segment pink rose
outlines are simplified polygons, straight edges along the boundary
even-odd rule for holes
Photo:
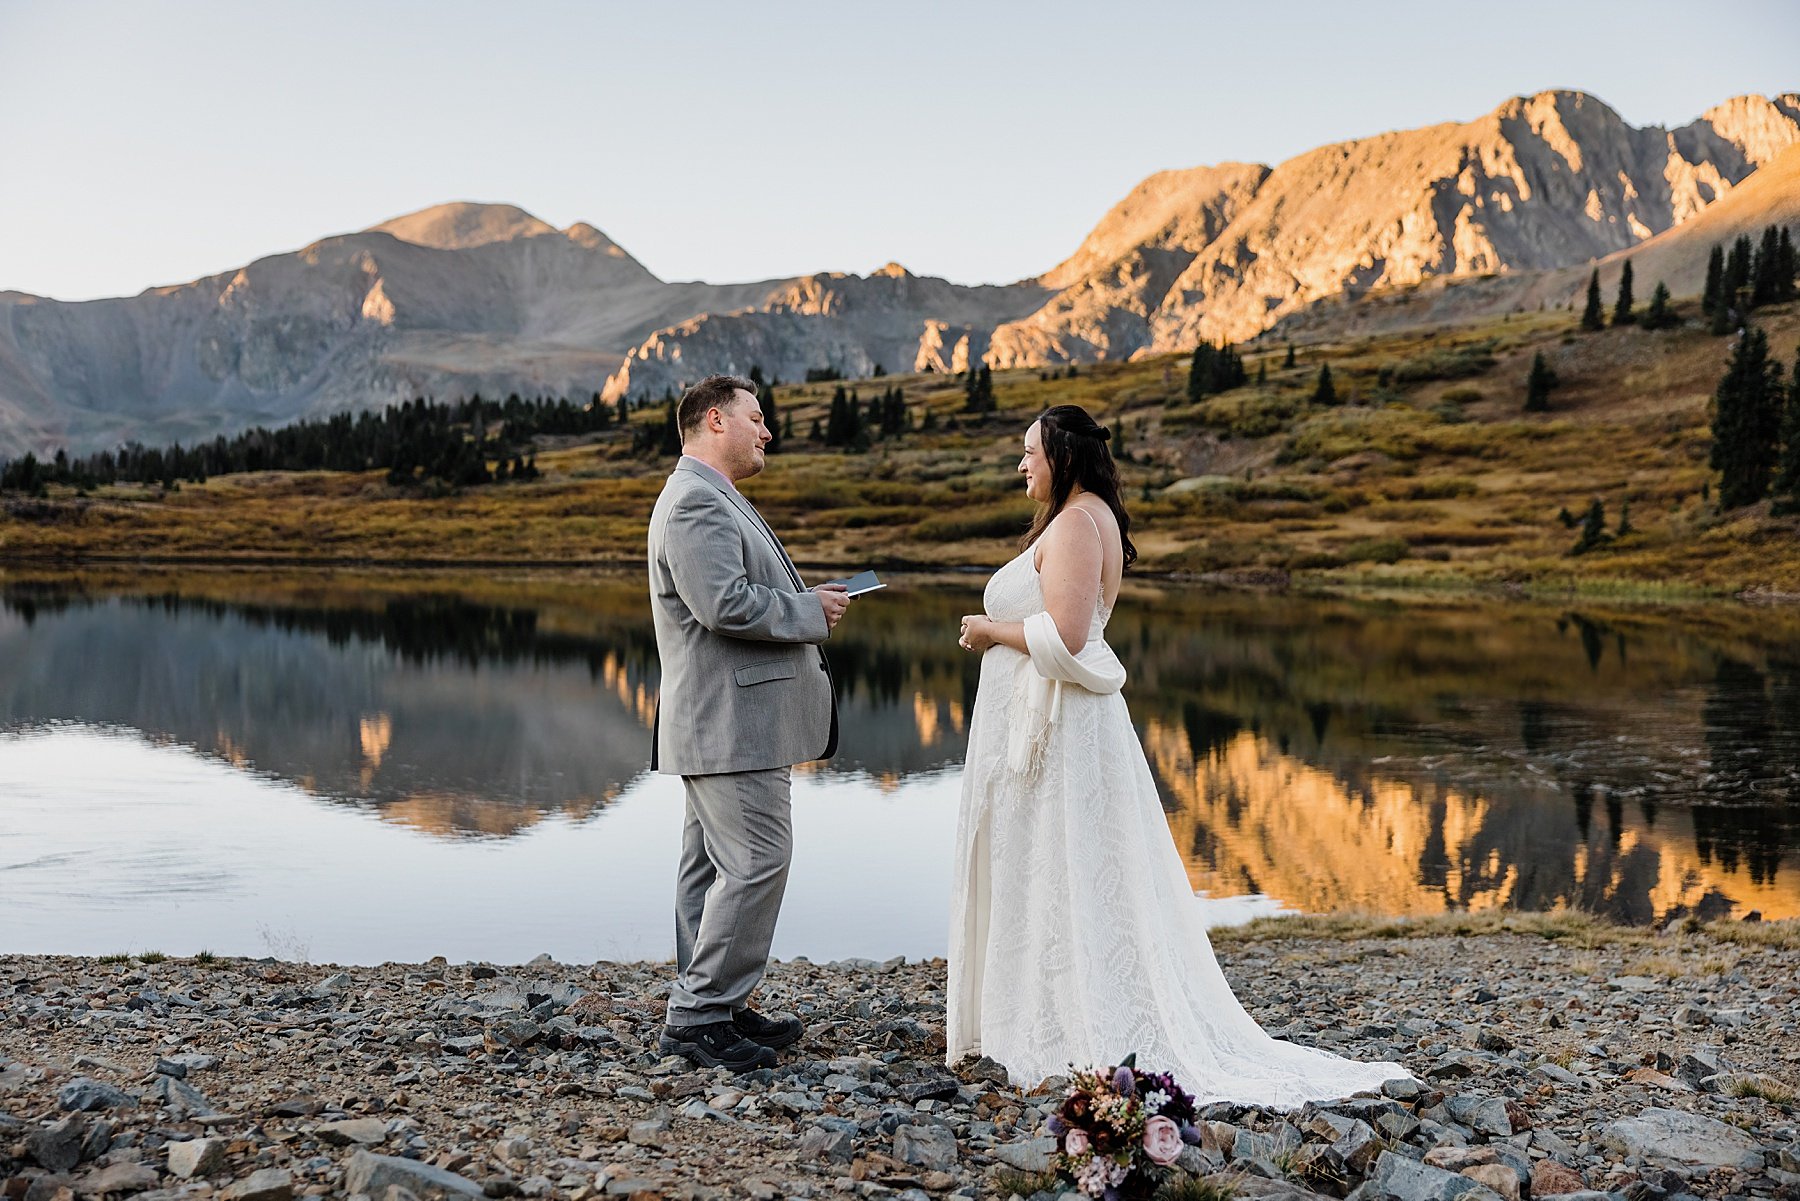
[[[1166,1166],[1174,1163],[1182,1152],[1183,1144],[1177,1124],[1168,1117],[1158,1115],[1149,1118],[1146,1123],[1143,1141],[1144,1150],[1153,1162]]]
[[[1089,1139],[1085,1132],[1077,1128],[1069,1130],[1066,1136],[1064,1146],[1065,1153],[1071,1156],[1080,1156],[1088,1152],[1090,1144]]]

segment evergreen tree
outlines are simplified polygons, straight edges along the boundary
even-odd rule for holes
[[[1590,332],[1601,330],[1604,326],[1604,314],[1597,268],[1591,274],[1587,290],[1585,307],[1580,323],[1580,329]]]
[[[1528,412],[1548,412],[1550,391],[1559,383],[1557,375],[1549,365],[1540,350],[1534,357],[1527,383],[1527,395],[1524,408]]]
[[[1796,278],[1800,273],[1800,263],[1796,257],[1796,252],[1787,226],[1782,226],[1778,235],[1777,264],[1777,273],[1779,284],[1779,301],[1794,300],[1800,292],[1800,281]]]
[[[1723,300],[1723,282],[1724,260],[1722,247],[1715,243],[1710,250],[1702,299],[1702,314],[1712,316]]]
[[[1645,329],[1656,330],[1669,328],[1676,324],[1677,319],[1671,307],[1671,297],[1665,284],[1659,281],[1656,285],[1642,322]]]
[[[1296,354],[1294,344],[1289,340],[1286,349],[1286,353],[1283,365],[1285,369],[1293,369],[1296,365]]]
[[[630,421],[629,397],[622,393],[617,400],[617,422],[622,428],[628,426]]]
[[[1321,365],[1311,402],[1318,405],[1332,406],[1338,404],[1338,397],[1333,382],[1329,363]]]
[[[1623,538],[1633,531],[1633,527],[1630,522],[1629,515],[1629,497],[1621,501],[1620,515],[1616,531],[1616,537]]]
[[[849,395],[845,417],[845,447],[853,453],[865,453],[869,448],[871,439],[868,420],[866,419],[856,392],[852,391]]]
[[[1735,327],[1735,309],[1733,303],[1721,295],[1712,310],[1708,328],[1708,332],[1715,337],[1728,335]]]
[[[1610,537],[1605,528],[1605,517],[1603,504],[1597,496],[1592,501],[1583,520],[1580,534],[1570,553],[1576,555],[1583,554],[1609,541]]]
[[[1749,289],[1752,277],[1753,259],[1753,244],[1748,235],[1741,235],[1733,244],[1727,256],[1721,286],[1721,300],[1741,317],[1747,313],[1749,306]]]
[[[993,388],[991,369],[987,364],[983,363],[978,370],[972,368],[965,387],[965,398],[964,411],[979,414],[994,412],[997,407]]]
[[[1789,512],[1800,506],[1800,351],[1796,351],[1796,358],[1784,407],[1780,431],[1780,456],[1773,491],[1784,499],[1780,511]]]
[[[1760,244],[1753,257],[1749,284],[1752,307],[1778,302],[1782,297],[1780,270],[1779,236],[1777,226],[1771,225],[1765,228]]]
[[[824,434],[821,427],[821,423],[819,418],[815,417],[812,422],[809,436],[810,442],[819,443],[824,440]]]
[[[829,446],[843,446],[848,440],[849,431],[848,408],[849,404],[847,390],[840,383],[834,390],[827,417],[824,436],[825,444]]]
[[[678,456],[683,452],[677,414],[677,402],[671,399],[665,402],[665,417],[657,450],[658,456]]]
[[[1214,349],[1210,343],[1202,342],[1196,348],[1192,356],[1186,389],[1186,398],[1189,403],[1196,403],[1203,399],[1208,389],[1212,376]]]
[[[793,415],[791,411],[784,416],[783,428],[781,437],[785,440],[791,440],[794,436]]]
[[[1266,383],[1266,357],[1258,361],[1259,363],[1256,378],[1256,384],[1260,387]]]
[[[1631,262],[1627,261],[1623,264],[1616,302],[1611,323],[1616,327],[1636,324],[1638,319],[1633,309],[1634,302],[1633,291],[1633,270]]]
[[[1765,332],[1752,325],[1741,337],[1716,391],[1713,405],[1711,466],[1720,473],[1719,501],[1723,509],[1734,509],[1757,502],[1766,496],[1778,456],[1783,396],[1780,365],[1770,360]]]
[[[765,448],[768,453],[777,453],[783,449],[783,429],[773,383],[764,379],[759,366],[752,365],[750,379],[757,386],[756,391],[766,426],[772,436]]]

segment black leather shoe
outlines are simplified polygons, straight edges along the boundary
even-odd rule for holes
[[[682,1055],[697,1065],[710,1068],[721,1067],[740,1073],[776,1065],[777,1057],[772,1049],[745,1038],[732,1020],[704,1024],[665,1027],[659,1039],[659,1051],[665,1055]]]
[[[769,1018],[748,1007],[733,1011],[732,1024],[744,1038],[771,1049],[781,1049],[796,1043],[802,1036],[804,1027],[797,1017]]]

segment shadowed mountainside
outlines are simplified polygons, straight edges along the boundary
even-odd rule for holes
[[[196,281],[123,298],[71,303],[0,291],[0,457],[62,445],[81,453],[127,441],[183,442],[426,395],[658,397],[712,371],[762,369],[789,382],[823,367],[846,375],[1084,362],[1184,349],[1203,339],[1243,339],[1282,321],[1343,320],[1341,302],[1413,289],[1420,307],[1401,323],[1435,313],[1444,280],[1459,281],[1455,303],[1496,310],[1566,300],[1572,268],[1634,250],[1652,256],[1671,258],[1664,274],[1679,295],[1705,251],[1666,237],[1689,227],[1702,243],[1792,211],[1794,165],[1780,156],[1800,139],[1800,94],[1737,97],[1679,129],[1634,128],[1597,98],[1570,90],[1513,98],[1481,118],[1322,146],[1278,165],[1230,164],[1158,173],[1141,183],[1100,222],[1072,256],[1039,278],[1001,286],[965,287],[889,265],[866,277],[835,272],[731,285],[663,282],[591,224],[558,230],[512,205],[445,204]],[[1736,197],[1729,218],[1706,219],[1713,206]],[[1779,166],[1779,179],[1752,187],[1766,163]]]

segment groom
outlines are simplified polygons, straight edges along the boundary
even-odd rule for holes
[[[832,756],[837,744],[837,715],[832,682],[821,647],[850,603],[842,584],[807,589],[779,541],[735,484],[760,472],[770,437],[753,382],[714,374],[687,390],[676,411],[683,453],[654,506],[648,534],[649,585],[662,674],[650,767],[684,778],[686,813],[676,895],[676,979],[659,1048],[703,1066],[745,1071],[776,1063],[775,1050],[798,1041],[803,1030],[798,1018],[765,1018],[746,1004],[765,969],[791,857],[790,785],[792,764]]]

